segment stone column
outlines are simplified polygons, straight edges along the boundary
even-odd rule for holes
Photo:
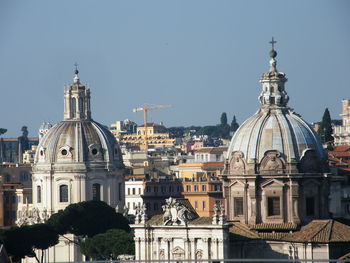
[[[224,239],[220,239],[222,238],[218,239],[218,257],[216,258],[220,259],[224,259]]]
[[[190,257],[190,248],[189,239],[185,238],[183,239],[184,241],[184,247],[185,255],[185,259],[189,259]]]
[[[135,244],[135,260],[141,260],[140,255],[140,249],[139,238],[137,237],[134,238]]]
[[[218,259],[218,240],[217,238],[213,238],[212,241],[212,249],[213,253],[211,258],[214,259]]]
[[[251,213],[248,220],[248,223],[253,225],[257,223],[257,205],[255,183],[254,181],[250,181],[249,184],[248,194],[250,198]]]
[[[203,259],[210,259],[210,252],[209,243],[209,239],[207,238],[202,238],[202,241],[204,245],[205,250],[204,248],[203,251]]]
[[[191,259],[195,259],[196,255],[195,256],[196,248],[196,239],[194,238],[190,238],[190,247],[191,253],[190,257]]]
[[[140,256],[141,258],[139,259],[144,260],[148,260],[146,250],[146,238],[141,238],[140,241]]]
[[[300,200],[299,193],[299,187],[298,182],[292,181],[290,183],[290,189],[291,203],[289,203],[289,207],[291,207],[292,208],[288,210],[292,213],[291,214],[292,222],[298,224],[300,223],[299,210],[299,198]]]

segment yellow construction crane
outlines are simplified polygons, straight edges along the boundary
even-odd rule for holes
[[[148,104],[144,104],[140,107],[136,108],[133,109],[133,112],[137,112],[142,111],[144,112],[144,118],[145,140],[144,140],[146,152],[148,149],[148,138],[147,121],[147,112],[150,110],[165,108],[168,108],[172,106],[170,105],[158,105]]]

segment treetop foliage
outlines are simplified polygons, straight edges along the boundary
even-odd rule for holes
[[[109,229],[106,233],[98,234],[90,238],[85,239],[81,244],[81,249],[82,253],[94,259],[101,260],[107,260],[111,259],[116,260],[119,255],[124,254],[134,254],[134,242],[133,235],[123,230],[117,229]]]
[[[102,201],[85,201],[67,206],[64,210],[52,215],[47,223],[55,228],[56,231],[60,234],[70,233],[84,237],[91,237],[97,234],[106,232],[108,230],[114,228],[121,229],[130,232],[130,228],[127,220],[122,214],[118,213],[106,203]]]

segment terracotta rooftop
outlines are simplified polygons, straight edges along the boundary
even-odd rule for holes
[[[195,150],[195,153],[211,153],[213,154],[218,153],[222,153],[228,150],[228,147],[203,147],[205,148],[201,148],[197,150]]]
[[[254,239],[259,239],[276,240],[296,242],[326,243],[345,242],[350,242],[350,226],[342,223],[335,220],[313,220],[298,231],[293,232],[291,233],[278,231],[281,230],[287,230],[288,224],[290,228],[295,225],[289,223],[283,224],[276,224],[279,229],[275,228],[275,229],[260,228],[259,231],[255,230],[248,226],[242,223],[234,222],[230,228],[231,239],[243,240]],[[268,224],[272,227],[275,224]],[[281,226],[285,224],[284,228]],[[266,230],[271,230],[267,232]]]
[[[284,223],[280,224],[274,223],[262,223],[260,224],[250,225],[249,228],[253,230],[264,230],[268,231],[281,230],[297,230],[297,224],[291,223]]]
[[[350,242],[350,226],[346,225],[335,220],[313,220],[308,224],[302,227],[300,231],[290,234],[285,240],[296,242],[313,242],[321,243],[344,242]]]

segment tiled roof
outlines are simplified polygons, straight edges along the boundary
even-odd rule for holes
[[[230,238],[236,240],[258,239],[260,239],[259,234],[254,231],[250,230],[248,226],[244,224],[236,222],[232,224],[232,225],[229,229],[230,235],[231,233]]]
[[[197,150],[195,150],[195,153],[222,153],[228,150],[228,147],[203,147],[205,148],[201,148]]]
[[[277,230],[296,230],[298,226],[296,225],[298,224],[290,223],[278,223],[280,224],[274,223],[260,223],[262,224],[249,225],[250,229],[255,230],[272,230],[270,231]]]
[[[287,235],[288,237],[289,233],[283,232],[259,232],[258,234],[261,239],[274,240],[283,240]]]
[[[350,226],[344,224],[334,220],[314,220],[302,227],[300,231],[293,233],[286,237],[286,240],[290,241],[299,242],[316,242],[320,243],[343,242],[350,242]]]

